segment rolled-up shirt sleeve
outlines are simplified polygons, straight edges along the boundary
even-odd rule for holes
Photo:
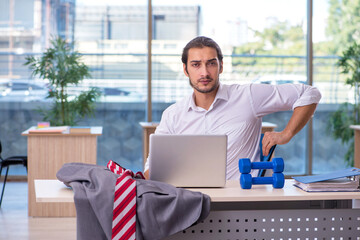
[[[300,88],[302,92],[299,99],[295,102],[292,108],[293,109],[297,108],[296,107],[308,105],[313,104],[318,104],[321,98],[321,94],[319,90],[315,87],[307,85],[301,84],[299,84],[295,85],[294,83],[293,87],[298,88]]]
[[[283,84],[279,85],[257,84],[251,84],[251,87],[249,88],[251,99],[251,103],[254,113],[256,117],[262,117],[273,112],[293,110],[297,107],[309,105],[314,104],[318,104],[321,98],[321,94],[317,88],[309,85],[301,84]]]

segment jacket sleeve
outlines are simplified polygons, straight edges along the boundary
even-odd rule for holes
[[[144,239],[152,240],[161,239],[174,234],[187,228],[205,219],[208,215],[210,211],[210,197],[199,192],[195,192],[173,186],[165,183],[148,180],[137,180],[137,222],[139,222],[142,234]]]
[[[111,239],[114,193],[115,186],[118,175],[114,174],[105,167],[96,165],[80,163],[66,163],[57,173],[57,177],[59,180],[72,187],[74,192],[74,200],[76,208],[77,222],[77,239],[81,240],[94,239]]]

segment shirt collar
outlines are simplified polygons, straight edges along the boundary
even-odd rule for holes
[[[220,83],[219,84],[219,88],[216,95],[213,103],[212,105],[213,107],[214,103],[221,99],[227,101],[228,101],[229,97],[228,98],[228,93],[226,87]],[[194,92],[189,99],[188,106],[188,111],[192,110],[196,110],[197,108],[196,104],[195,106],[194,96]],[[210,110],[212,107],[209,108],[209,109]]]

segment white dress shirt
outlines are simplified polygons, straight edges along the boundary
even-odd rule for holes
[[[273,112],[284,111],[290,110],[300,106],[309,105],[320,101],[321,95],[317,88],[308,85],[298,84],[266,85],[268,84],[225,85],[220,84],[217,94],[214,101],[208,110],[195,106],[193,94],[170,106],[164,111],[159,125],[156,129],[155,134],[225,134],[228,136],[227,157],[227,179],[239,179],[240,175],[238,167],[238,160],[241,158],[249,158],[253,161],[260,161],[260,155],[259,143],[261,133],[262,117]],[[149,158],[144,166],[146,171],[149,167]]]

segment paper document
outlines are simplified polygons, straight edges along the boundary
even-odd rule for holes
[[[360,168],[350,168],[332,172],[330,173],[311,176],[292,177],[296,180],[294,185],[306,191],[360,191],[359,186],[360,172]]]
[[[31,134],[58,134],[69,133],[69,126],[57,126],[55,127],[37,128],[33,128],[28,131],[30,135]]]
[[[294,185],[304,190],[304,191],[313,192],[319,192],[340,191],[360,191],[359,186],[359,177],[355,177],[354,179],[350,178],[343,178],[331,180],[321,181],[322,182],[305,183],[299,182],[295,180],[295,181]]]

